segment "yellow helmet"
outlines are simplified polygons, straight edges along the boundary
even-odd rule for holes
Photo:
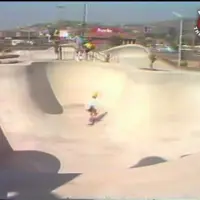
[[[96,98],[98,96],[98,92],[94,92],[92,96],[94,98]]]

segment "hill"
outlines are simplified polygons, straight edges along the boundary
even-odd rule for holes
[[[163,21],[149,24],[152,28],[152,32],[157,33],[163,33],[168,32],[169,28],[174,28],[178,31],[180,27],[180,20],[178,19],[176,20]],[[183,19],[183,27],[184,33],[189,33],[193,32],[193,29],[196,22],[196,19]]]
[[[127,24],[123,26],[128,27],[133,27],[137,29],[142,29],[146,26],[147,26],[151,27],[152,31],[152,33],[159,34],[161,34],[168,33],[168,32],[170,28],[174,28],[177,31],[179,31],[180,25],[180,20],[178,19],[176,20],[170,20],[157,22],[153,22],[148,24]],[[196,19],[191,19],[185,18],[187,19],[183,19],[183,27],[184,33],[192,33],[193,31],[194,24],[196,23]]]

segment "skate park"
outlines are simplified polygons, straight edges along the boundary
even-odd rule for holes
[[[130,197],[146,197],[150,198],[157,197],[197,197],[199,193],[199,168],[200,158],[199,149],[200,127],[199,123],[200,109],[200,97],[198,90],[200,79],[199,73],[186,71],[172,67],[159,60],[155,63],[155,70],[149,70],[148,50],[140,45],[124,45],[107,50],[113,57],[113,63],[103,63],[98,60],[77,62],[71,58],[67,60],[55,60],[53,49],[37,52],[20,52],[24,62],[17,64],[0,65],[1,88],[0,92],[1,100],[1,112],[0,116],[1,128],[1,176],[5,183],[0,189],[5,196],[10,192],[17,192],[16,199],[23,199],[35,193],[40,197],[56,199],[69,197],[78,198]],[[99,92],[99,100],[101,104],[100,111],[101,116],[98,122],[92,127],[87,127],[88,115],[84,107],[94,90]],[[67,49],[66,52],[73,52],[73,49]],[[35,189],[31,192],[33,185]]]

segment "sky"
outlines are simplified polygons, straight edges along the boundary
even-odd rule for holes
[[[197,11],[200,7],[200,3],[188,1],[188,2],[131,2],[103,2],[97,1],[99,2],[87,2],[88,7],[87,18],[88,22],[98,22],[106,24],[116,24],[133,23],[137,24],[143,23],[143,24],[158,21],[176,19],[176,17],[171,13],[174,11],[179,13],[185,17],[195,18],[197,15]],[[83,8],[84,2],[58,2],[60,1],[52,2],[40,2],[42,1],[34,2],[4,2],[0,1],[0,30],[4,29],[15,28],[19,26],[23,26],[30,25],[37,23],[50,22],[54,22],[60,19],[67,20],[82,20],[83,16]],[[66,6],[62,9],[58,9],[57,6],[59,5]]]

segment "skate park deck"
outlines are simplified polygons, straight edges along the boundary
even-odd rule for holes
[[[18,193],[16,199],[56,199],[69,197],[80,198],[129,197],[147,198],[170,197],[198,197],[200,180],[199,169],[200,162],[199,145],[200,127],[199,123],[200,109],[200,97],[198,90],[200,79],[199,73],[176,70],[160,61],[154,64],[157,71],[149,71],[147,55],[142,48],[135,46],[126,46],[110,50],[114,54],[120,57],[120,63],[113,63],[62,61],[54,61],[40,60],[30,63],[0,66],[1,87],[0,91],[1,103],[0,115],[1,129],[1,160],[0,170],[1,182],[0,189],[2,198],[12,192]],[[94,90],[99,92],[99,98],[101,114],[108,113],[92,127],[87,127],[88,115],[84,106],[90,98]]]

